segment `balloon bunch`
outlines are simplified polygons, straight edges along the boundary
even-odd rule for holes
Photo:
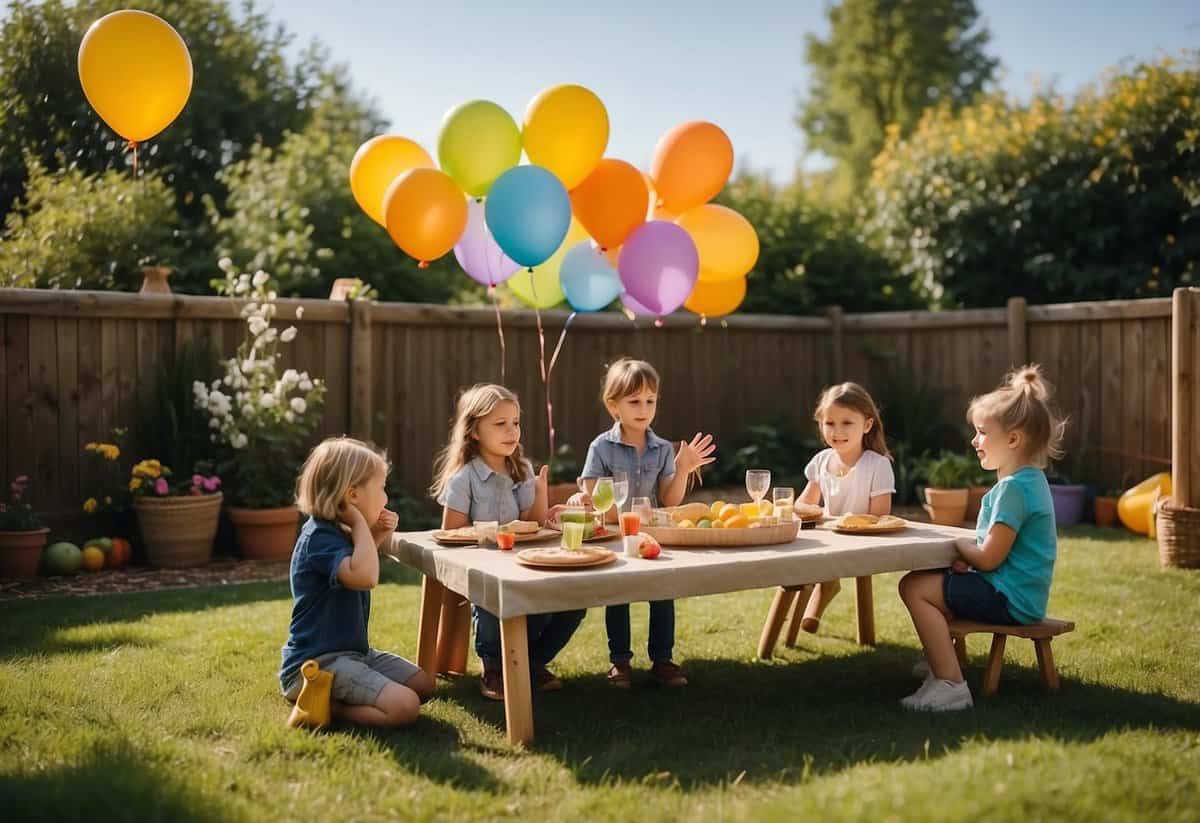
[[[624,160],[605,157],[610,124],[604,104],[592,91],[577,85],[560,85],[542,91],[528,105],[521,128],[502,107],[483,99],[452,108],[443,119],[437,145],[437,169],[429,154],[410,139],[392,135],[374,137],[359,148],[350,166],[351,189],[361,208],[387,231],[397,245],[423,265],[452,251],[464,272],[489,288],[505,282],[521,301],[538,310],[566,302],[576,311],[597,312],[619,298],[633,314],[661,317],[683,306],[700,315],[715,316],[734,312],[746,294],[745,278],[758,258],[758,238],[752,226],[736,211],[708,202],[722,190],[733,167],[732,143],[722,129],[708,122],[689,122],[672,129],[658,142],[649,176]],[[523,151],[530,163],[519,166]]]

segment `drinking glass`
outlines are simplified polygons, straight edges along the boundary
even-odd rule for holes
[[[615,495],[613,477],[602,477],[597,480],[592,492],[592,502],[595,509],[603,516],[615,504]]]
[[[638,514],[643,525],[651,525],[652,521],[652,509],[649,497],[634,497],[631,503],[631,511]]]
[[[572,550],[581,550],[584,536],[585,527],[584,523],[564,522],[563,526],[561,546],[565,549]]]
[[[615,470],[613,474],[614,503],[618,511],[620,511],[628,499],[629,493],[629,482],[628,473],[622,470]]]
[[[774,487],[773,492],[774,514],[778,517],[790,522],[794,509],[794,489],[790,487]]]
[[[771,474],[770,470],[752,469],[746,472],[745,479],[746,489],[753,500],[757,503],[764,497],[770,488],[771,480]]]

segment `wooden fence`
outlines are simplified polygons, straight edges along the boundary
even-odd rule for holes
[[[821,388],[836,379],[858,379],[870,386],[884,364],[905,365],[917,379],[941,392],[943,412],[957,422],[970,396],[992,388],[1011,364],[1032,360],[1043,363],[1073,424],[1068,447],[1086,446],[1098,456],[1092,481],[1111,486],[1164,467],[1170,455],[1171,299],[1030,307],[1015,299],[1006,309],[845,315],[835,308],[823,317],[737,316],[702,327],[694,317],[669,317],[660,328],[613,314],[578,316],[572,322],[551,384],[556,436],[582,454],[592,436],[611,425],[598,400],[604,364],[623,354],[647,359],[658,367],[664,378],[657,431],[676,440],[703,429],[727,441],[750,424],[779,413],[811,432],[810,410]],[[245,332],[237,303],[226,298],[0,289],[0,469],[5,479],[24,472],[35,478],[36,504],[43,511],[76,511],[90,480],[80,454],[86,441],[105,439],[114,426],[128,426],[139,455],[152,455],[156,444],[137,442],[135,404],[153,391],[154,367],[188,339],[207,338],[222,357],[233,353]],[[419,305],[280,300],[280,318],[300,327],[296,342],[282,347],[284,365],[307,370],[329,384],[322,434],[350,432],[387,446],[402,486],[416,496],[429,484],[433,457],[445,439],[457,390],[478,381],[500,381],[502,367],[493,311]],[[526,451],[543,458],[548,450],[546,399],[538,366],[541,347],[534,313],[505,312],[506,382],[523,398]],[[568,315],[546,311],[542,315],[548,356]],[[302,305],[303,320],[288,321]]]

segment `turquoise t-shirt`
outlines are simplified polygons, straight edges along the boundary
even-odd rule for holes
[[[982,573],[993,586],[1007,598],[1011,616],[1021,624],[1036,623],[1045,617],[1056,554],[1056,525],[1052,498],[1044,471],[1027,466],[998,481],[983,499],[976,529],[977,539],[981,544],[994,524],[1003,523],[1017,532],[1014,543],[1004,562],[994,570]]]

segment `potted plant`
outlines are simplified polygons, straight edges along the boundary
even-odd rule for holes
[[[1120,489],[1108,489],[1093,499],[1093,509],[1095,524],[1101,527],[1111,527],[1115,525],[1117,518],[1117,508],[1118,500],[1122,493]]]
[[[277,296],[266,273],[238,274],[227,257],[218,263],[227,276],[219,291],[247,301],[240,312],[246,323],[246,335],[235,356],[222,362],[224,376],[207,385],[200,380],[193,383],[195,406],[207,413],[212,442],[223,445],[228,455],[220,468],[229,481],[230,513],[242,555],[253,560],[284,560],[292,553],[300,518],[294,503],[294,482],[323,410],[325,383],[293,368],[278,374],[278,345],[291,342],[298,334],[295,325],[280,331],[271,324],[277,314]]]
[[[200,467],[186,483],[171,485],[172,470],[157,460],[148,458],[133,466],[129,487],[140,525],[149,564],[156,567],[180,568],[204,565],[210,561],[223,497],[220,478],[206,473],[207,467]]]
[[[970,486],[968,490],[968,503],[965,517],[966,521],[975,521],[979,515],[983,498],[991,488],[993,484],[992,473],[984,469],[976,461],[973,468]]]
[[[1071,478],[1074,473],[1068,474],[1060,464],[1055,464],[1047,474],[1055,513],[1056,526],[1076,526],[1082,521],[1086,501],[1087,489],[1085,485],[1073,482]]]
[[[972,458],[950,452],[942,452],[939,457],[928,459],[923,468],[923,475],[927,483],[924,494],[926,502],[924,507],[934,524],[961,526],[965,520],[971,483],[975,468]]]
[[[551,506],[565,503],[578,489],[577,480],[582,471],[582,466],[570,445],[564,443],[555,452],[548,463],[549,469],[549,478],[548,499]]]
[[[88,442],[84,448],[84,466],[81,476],[81,487],[85,489],[86,496],[82,504],[82,509],[93,521],[92,532],[125,540],[132,547],[134,538],[137,534],[136,514],[131,509],[131,495],[128,488],[128,474],[122,470],[120,459],[123,452],[122,446],[125,430],[119,428],[112,431],[112,442]]]
[[[10,482],[8,500],[0,503],[0,578],[26,579],[36,577],[49,530],[42,523],[32,507],[23,500],[30,483],[28,476],[20,475]]]

